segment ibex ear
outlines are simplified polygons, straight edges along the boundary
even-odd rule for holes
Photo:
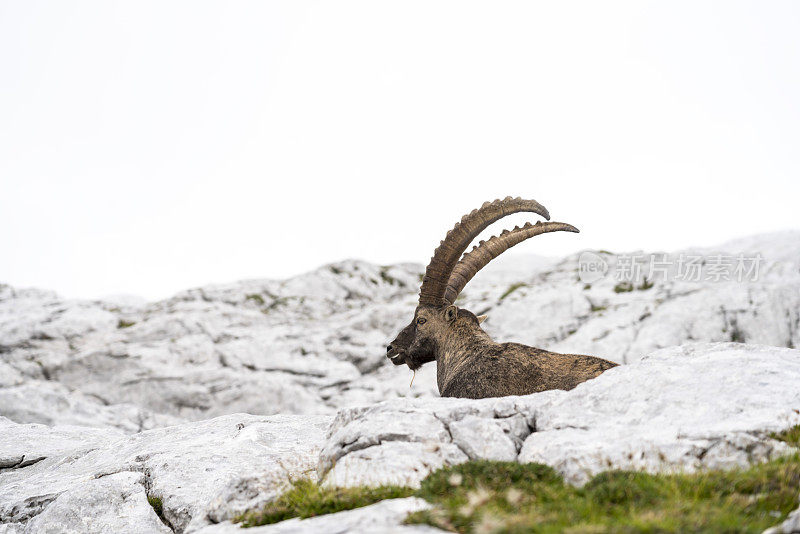
[[[481,324],[488,318],[488,315],[481,315],[477,316],[478,323]]]
[[[445,313],[445,318],[448,322],[452,322],[453,321],[457,318],[458,314],[458,309],[455,305],[451,305],[446,308]]]

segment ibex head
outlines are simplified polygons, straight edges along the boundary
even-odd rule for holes
[[[471,242],[487,227],[504,216],[520,212],[534,212],[549,220],[549,215],[546,209],[536,201],[509,197],[488,203],[464,216],[446,236],[434,253],[427,268],[421,284],[419,302],[412,320],[387,347],[387,356],[394,365],[406,364],[413,370],[435,359],[436,344],[445,337],[462,328],[483,332],[479,325],[486,316],[477,317],[473,313],[453,305],[458,295],[477,272],[504,251],[529,238],[539,234],[556,231],[578,232],[577,228],[568,224],[553,222],[530,224],[503,231],[500,235],[481,242],[468,253],[461,257]]]
[[[479,329],[479,325],[485,320],[486,316],[475,316],[472,312],[449,305],[442,307],[421,305],[416,308],[412,322],[402,330],[387,348],[387,357],[396,365],[406,364],[413,370],[435,359],[434,355],[437,340],[448,334],[452,329],[456,320],[463,324],[468,324]]]

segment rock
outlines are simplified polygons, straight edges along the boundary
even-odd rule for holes
[[[40,398],[48,396],[55,408],[79,401],[85,414],[96,412],[96,420],[86,416],[80,423],[108,427],[109,419],[101,406],[135,405],[156,425],[171,424],[181,419],[197,420],[238,411],[260,414],[286,413],[317,414],[333,413],[343,403],[356,404],[409,393],[405,377],[389,387],[373,373],[387,369],[383,345],[406,307],[397,295],[412,303],[419,266],[380,267],[361,262],[343,262],[285,281],[251,281],[187,291],[165,301],[144,305],[124,299],[90,302],[61,299],[53,293],[36,290],[19,290],[3,285],[0,292],[0,352],[3,356],[1,389],[23,385]],[[47,411],[13,402],[0,405],[0,413],[22,422],[47,422]],[[43,383],[54,382],[67,387],[55,396]],[[53,421],[76,411],[69,409],[66,414],[52,413]],[[113,425],[131,430],[130,421]],[[426,387],[425,394],[432,394],[436,388]]]
[[[338,534],[367,532],[374,533],[421,534],[428,533],[432,534],[445,532],[435,528],[421,525],[401,525],[409,513],[430,508],[429,504],[421,499],[410,497],[408,498],[386,500],[361,508],[305,519],[293,519],[270,525],[245,529],[244,530],[229,522],[202,528],[196,534],[231,534],[235,533],[260,534],[271,534],[334,533]]]
[[[497,459],[553,465],[570,483],[581,484],[594,474],[607,469],[640,469],[648,471],[691,471],[701,468],[729,468],[769,459],[791,450],[786,444],[769,438],[769,434],[800,423],[800,350],[728,343],[690,345],[659,351],[634,364],[615,368],[569,392],[552,391],[521,397],[475,400],[460,399],[392,400],[368,407],[341,410],[332,424],[320,458],[320,472],[327,484],[346,485],[400,483],[415,486],[433,469],[473,459]]]
[[[462,463],[470,459],[516,459],[518,447],[531,432],[527,417],[533,420],[538,408],[564,392],[551,391],[531,396],[476,400],[443,398],[433,399],[400,399],[382,402],[372,406],[340,410],[328,431],[328,438],[320,456],[319,472],[324,475],[325,483],[341,486],[395,484],[417,487],[423,478],[432,471],[443,466]],[[477,434],[486,430],[487,436],[480,439]]]
[[[25,380],[24,376],[16,369],[10,365],[0,361],[0,391],[4,388],[8,388],[22,384]]]
[[[123,433],[118,430],[108,429],[97,429],[82,427],[61,425],[50,427],[38,424],[19,425],[4,417],[0,417],[0,481],[5,480],[4,470],[9,470],[27,466],[47,458],[61,456],[76,452],[88,450],[104,446],[122,437]]]
[[[164,520],[176,533],[238,528],[227,521],[248,509],[259,508],[279,494],[293,477],[310,476],[330,485],[418,485],[427,474],[440,467],[483,458],[547,463],[557,469],[570,483],[581,484],[593,474],[611,468],[669,471],[741,466],[786,453],[790,448],[769,435],[800,422],[800,350],[726,343],[690,345],[659,351],[636,363],[615,368],[569,392],[551,391],[527,396],[486,399],[395,399],[368,406],[340,410],[337,416],[265,416],[233,415],[140,432],[128,437],[118,428],[51,427],[0,420],[0,520],[6,531],[15,532],[76,520],[70,513],[84,499],[87,508],[80,516],[113,529],[114,521],[153,521],[149,511],[141,507],[145,495],[162,499]],[[129,512],[107,513],[86,495],[93,489],[116,492],[112,505]],[[352,529],[356,531],[368,515],[363,511],[352,511]],[[276,528],[324,528],[314,523],[295,521]]]
[[[519,461],[548,463],[557,469],[572,483],[583,483],[590,476],[609,467],[653,471],[675,470],[691,471],[701,468],[729,468],[763,460],[785,452],[789,447],[769,438],[768,434],[800,423],[800,351],[780,348],[727,343],[690,345],[658,351],[638,363],[615,368],[569,392],[541,411],[536,418],[537,431],[526,439]]]
[[[462,450],[471,460],[482,459],[502,461],[516,461],[518,451],[513,442],[495,420],[472,416],[468,416],[463,419],[450,423],[449,428],[454,444]]]
[[[190,289],[160,302],[146,303],[125,296],[99,301],[64,300],[51,292],[0,286],[0,389],[27,387],[7,392],[0,413],[19,422],[70,423],[119,428],[127,432],[194,420],[241,411],[265,416],[273,413],[332,414],[339,409],[400,397],[438,397],[433,364],[420,369],[411,388],[409,369],[394,367],[384,357],[386,343],[406,323],[416,304],[421,264],[380,266],[358,261],[342,261],[287,280],[252,280]],[[684,250],[663,256],[674,269],[683,256],[702,255],[710,260],[698,273],[698,281],[688,281],[674,275],[650,280],[652,286],[637,283],[628,291],[616,291],[618,270],[635,256],[597,252],[596,256],[608,265],[608,276],[587,285],[576,279],[579,254],[557,260],[508,254],[489,265],[469,284],[458,305],[490,315],[484,326],[495,339],[516,341],[563,352],[595,354],[619,362],[632,362],[655,350],[694,341],[712,342],[733,341],[791,347],[800,345],[800,234],[790,232],[742,239],[711,249]],[[738,254],[763,255],[757,279],[713,281],[711,259],[722,254],[735,259]],[[640,252],[638,268],[646,274],[650,256]],[[22,392],[36,399],[28,407],[17,400]]]
[[[49,425],[74,425],[104,428],[116,428],[129,433],[180,423],[182,419],[172,416],[150,412],[128,403],[123,403],[108,405],[101,402],[96,398],[76,391],[71,391],[60,383],[51,381],[29,380],[23,384],[0,389],[0,413],[14,421],[24,423],[39,423]]]
[[[249,509],[262,506],[277,495],[293,477],[314,476],[317,457],[330,418],[317,416],[285,416],[259,417],[241,414],[235,414],[206,421],[150,430],[130,436],[117,434],[116,438],[94,448],[73,449],[49,456],[27,467],[0,473],[0,523],[28,521],[47,510],[59,496],[81,484],[121,472],[143,473],[146,494],[162,499],[164,518],[176,532],[191,531],[211,522],[224,521]],[[12,443],[21,443],[38,425],[17,425],[6,421],[2,436]],[[43,454],[31,444],[31,448],[38,456]],[[99,430],[84,428],[89,435]]]
[[[781,525],[784,534],[796,534],[800,533],[800,508],[790,513],[788,517]]]
[[[170,534],[172,532],[158,517],[148,502],[144,484],[145,476],[140,472],[122,472],[80,483],[60,495],[41,513],[30,520],[22,532],[31,534],[100,533],[116,534],[126,532],[141,532]]]
[[[505,255],[479,274],[458,301],[462,307],[490,316],[484,326],[497,341],[512,340],[562,352],[594,354],[627,364],[569,392],[552,391],[530,396],[477,400],[438,398],[433,364],[418,370],[412,387],[410,370],[391,365],[384,356],[386,342],[407,323],[416,304],[421,265],[380,266],[358,261],[338,262],[286,280],[251,280],[192,289],[151,304],[127,297],[93,301],[64,299],[49,291],[0,286],[0,534],[71,521],[68,509],[86,501],[86,517],[102,528],[127,530],[112,521],[152,521],[152,514],[141,506],[143,494],[163,499],[165,519],[176,532],[233,527],[226,521],[240,512],[263,505],[285,487],[290,476],[311,476],[333,485],[394,483],[415,486],[433,469],[474,459],[540,461],[553,466],[575,485],[607,467],[666,470],[738,466],[784,453],[788,448],[767,435],[798,422],[798,351],[776,347],[800,347],[800,233],[793,232],[742,239],[715,248],[679,251],[662,257],[675,266],[683,256],[702,255],[707,259],[694,282],[671,276],[620,288],[616,273],[633,256],[595,251],[609,275],[587,284],[576,279],[580,254],[558,259]],[[714,256],[763,255],[756,280],[713,281]],[[76,492],[115,492],[109,514]],[[642,254],[638,266],[644,268],[650,256]],[[748,342],[687,345],[692,342]]]
[[[800,507],[798,509],[790,513],[784,522],[774,527],[765,530],[763,534],[800,534]]]

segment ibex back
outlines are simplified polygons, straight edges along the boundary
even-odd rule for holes
[[[560,354],[516,343],[495,343],[480,326],[483,319],[466,310],[457,308],[453,303],[458,295],[479,270],[507,249],[533,236],[554,231],[579,232],[569,224],[554,222],[527,224],[481,242],[470,252],[461,256],[472,241],[489,225],[507,215],[519,212],[534,212],[549,220],[548,210],[535,201],[508,197],[484,205],[462,218],[446,236],[434,253],[424,275],[420,290],[419,302],[412,320],[387,347],[387,357],[396,365],[406,364],[413,370],[430,361],[436,361],[438,390],[442,396],[478,398],[528,394],[552,389],[568,390],[616,365],[612,362],[592,356]]]

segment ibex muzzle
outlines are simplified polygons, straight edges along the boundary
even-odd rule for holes
[[[396,365],[406,364],[413,370],[428,362],[437,361],[437,382],[441,396],[477,398],[527,394],[552,389],[570,389],[616,365],[612,362],[592,356],[559,354],[515,343],[496,343],[479,327],[483,319],[453,305],[458,295],[479,270],[506,250],[531,237],[544,233],[559,231],[578,232],[577,228],[565,223],[552,222],[527,224],[481,242],[468,253],[462,256],[469,244],[489,225],[507,215],[520,212],[534,212],[549,220],[548,211],[536,201],[508,197],[484,205],[464,216],[446,236],[434,253],[424,275],[420,290],[419,302],[412,320],[387,347],[387,357]]]

